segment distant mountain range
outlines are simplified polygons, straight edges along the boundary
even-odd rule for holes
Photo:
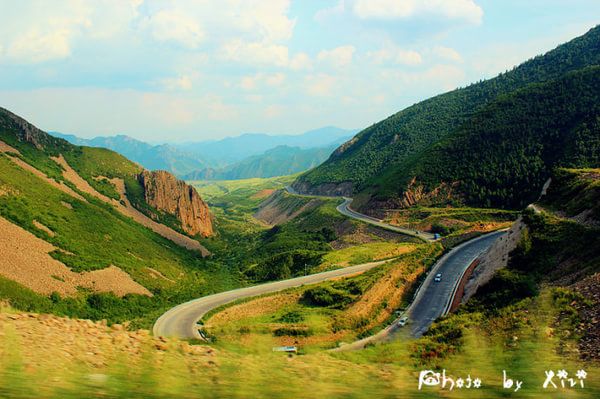
[[[195,170],[206,168],[210,165],[200,157],[196,155],[187,153],[169,144],[153,145],[135,139],[125,135],[120,135],[108,137],[98,137],[91,139],[85,139],[72,135],[64,134],[56,132],[50,132],[50,134],[56,137],[62,138],[73,144],[83,146],[107,148],[119,153],[129,159],[140,164],[147,169],[152,170],[166,170],[178,176],[188,173]]]
[[[332,144],[326,147],[310,148],[305,149],[298,147],[292,147],[284,145],[268,150],[262,154],[249,157],[238,162],[220,169],[208,168],[185,175],[182,178],[186,180],[233,180],[250,178],[255,177],[271,177],[295,174],[318,166],[328,158],[339,144]]]
[[[335,148],[352,137],[359,130],[347,130],[330,126],[314,130],[298,135],[245,134],[235,137],[230,137],[215,141],[209,141],[154,145],[123,135],[100,137],[85,139],[73,135],[56,132],[49,132],[54,136],[65,139],[73,144],[86,146],[107,148],[117,152],[151,170],[166,170],[180,177],[191,179],[237,179],[255,177],[269,177],[296,173],[310,169],[325,161]]]

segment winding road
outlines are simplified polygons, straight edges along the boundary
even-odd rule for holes
[[[300,277],[232,290],[203,297],[181,304],[164,313],[154,324],[153,331],[154,336],[172,337],[185,339],[190,338],[200,338],[197,322],[209,311],[225,304],[242,299],[280,291],[299,286],[318,283],[329,280],[356,275],[388,262],[389,260],[372,262]]]
[[[421,336],[437,318],[448,313],[459,283],[465,271],[471,263],[489,248],[505,231],[496,231],[470,240],[454,248],[437,261],[418,290],[412,303],[407,310],[390,325],[373,336],[342,346],[338,350],[360,349],[369,343],[388,341],[401,333],[415,337]],[[196,299],[174,307],[162,315],[153,326],[153,335],[183,338],[202,338],[199,332],[197,322],[208,312],[220,306],[242,299],[276,292],[303,285],[319,283],[328,280],[359,274],[389,261],[389,260],[363,264],[301,277],[232,290]],[[337,207],[338,211],[347,216],[379,227],[414,236],[427,241],[436,241],[432,234],[416,231],[411,231],[387,224],[377,219],[356,212],[349,208],[353,199],[344,197],[344,202]],[[408,324],[402,328],[398,324],[399,318],[408,317]],[[433,281],[437,273],[443,274],[440,282]],[[298,194],[290,187],[285,188],[292,194]]]
[[[344,202],[337,207],[336,210],[344,215],[369,224],[388,230],[415,237],[427,241],[435,241],[437,240],[433,234],[421,231],[403,228],[385,223],[381,220],[357,212],[351,209],[350,205],[354,199],[343,196]]]
[[[340,347],[336,350],[354,350],[364,348],[366,344],[389,341],[393,339],[402,333],[414,337],[420,337],[438,317],[448,314],[456,293],[456,289],[465,271],[471,263],[492,246],[496,239],[505,234],[505,231],[495,231],[468,241],[456,247],[439,259],[429,272],[425,280],[417,292],[413,301],[407,310],[387,327],[374,335]],[[404,316],[408,316],[408,322],[404,327],[398,326],[398,321]],[[435,282],[435,276],[438,272],[442,274],[441,281]]]
[[[307,195],[298,193],[292,186],[286,186],[285,188],[287,192],[294,195],[298,195],[310,197],[317,197],[335,199],[343,198],[343,202],[336,207],[337,211],[346,216],[383,229],[418,238],[430,242],[438,240],[434,234],[417,230],[404,228],[385,223],[381,220],[358,212],[350,208],[350,204],[353,202],[353,198],[345,197],[327,196]]]

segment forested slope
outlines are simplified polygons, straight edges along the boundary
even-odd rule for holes
[[[578,72],[574,72],[552,82],[533,85],[496,100],[477,113],[454,134],[429,148],[408,164],[408,168],[401,170],[392,170],[375,181],[383,187],[390,187],[400,182],[400,186],[408,186],[410,178],[425,187],[424,192],[430,192],[443,183],[450,185],[453,192],[449,197],[457,202],[488,207],[521,208],[534,201],[540,193],[542,186],[556,166],[579,167],[595,167],[600,165],[600,67],[590,67]],[[386,198],[394,194],[385,192],[380,198]]]
[[[560,78],[569,72],[600,64],[600,27],[596,27],[583,36],[579,37],[490,80],[481,82],[437,96],[412,106],[364,130],[353,139],[337,149],[323,165],[302,175],[294,185],[301,191],[318,191],[319,185],[346,183],[346,187],[352,187],[354,193],[365,191],[376,196],[379,200],[401,197],[410,177],[400,172],[415,164],[416,158],[433,144],[454,134],[489,104],[514,91],[535,83],[549,82]],[[388,179],[379,179],[374,186],[373,178],[382,174]]]

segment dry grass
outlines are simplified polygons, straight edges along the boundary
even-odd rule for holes
[[[296,303],[301,296],[301,292],[295,291],[290,292],[286,292],[260,298],[253,300],[229,307],[211,317],[206,324],[206,328],[217,328],[246,319],[273,313],[284,306]]]

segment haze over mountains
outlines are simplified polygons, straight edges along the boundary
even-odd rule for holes
[[[357,131],[328,126],[296,135],[245,134],[213,141],[174,143],[154,145],[123,135],[97,137],[92,139],[83,139],[74,135],[51,132],[54,136],[62,138],[76,145],[107,148],[117,152],[149,169],[166,170],[182,178],[191,179],[238,179],[254,177],[268,177],[286,175],[301,172],[316,166],[326,160],[335,148],[352,137]]]

